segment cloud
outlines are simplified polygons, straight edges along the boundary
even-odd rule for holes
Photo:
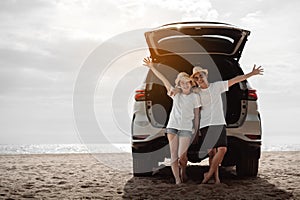
[[[291,1],[287,2],[277,1],[264,1],[254,2],[252,1],[249,5],[249,9],[247,13],[243,13],[243,16],[239,19],[240,26],[249,29],[251,33],[242,56],[242,65],[247,66],[252,66],[254,63],[265,66],[265,75],[261,78],[250,81],[256,84],[263,91],[267,93],[288,94],[299,95],[293,92],[294,85],[299,85],[300,83],[297,76],[300,72],[300,68],[298,66],[298,58],[300,54],[300,49],[299,45],[300,41],[299,37],[297,36],[299,27],[295,24],[294,20],[298,18],[299,14],[297,9],[300,5],[299,1]]]
[[[181,20],[179,21],[215,21],[218,17],[218,12],[214,9],[213,8],[211,2],[208,0],[195,0],[183,1],[179,0],[167,1],[169,0],[163,1],[156,0],[154,1],[149,1],[150,4],[154,4],[164,9],[166,9],[166,11],[175,11],[180,12],[181,16]]]
[[[41,0],[32,0],[28,1],[18,0],[2,0],[0,3],[0,13],[5,14],[3,13],[8,14],[14,13],[17,15],[22,16],[22,15],[27,13],[32,12],[49,7],[49,6],[53,5],[51,1]]]
[[[176,2],[170,1],[169,4],[169,8],[181,11],[183,13],[182,17],[182,21],[216,21],[218,17],[218,13],[217,10],[213,9],[211,2],[208,0],[201,0],[183,1],[177,0]]]
[[[248,13],[245,17],[241,18],[242,23],[248,26],[249,27],[250,25],[250,27],[259,25],[261,22],[261,18],[263,18],[263,16],[262,11],[258,10],[259,11],[256,11],[252,13]]]
[[[183,21],[215,21],[218,17],[218,13],[212,6],[211,2],[208,0],[190,0],[186,1],[176,0],[163,0],[165,1],[157,0],[150,1],[146,0],[141,1],[127,0],[120,0],[118,3],[118,7],[120,11],[121,15],[121,20],[123,24],[129,26],[130,28],[143,27],[153,27],[162,25],[168,23]],[[136,23],[131,23],[133,19]]]
[[[295,93],[295,86],[300,84],[300,80],[294,75],[300,73],[300,69],[296,66],[295,66],[278,61],[277,63],[266,63],[263,66],[265,69],[264,75],[262,76],[251,78],[250,81],[252,83],[262,92],[269,94],[277,94],[285,96],[289,96],[291,95],[295,97],[299,97],[300,98],[299,94]]]
[[[72,96],[73,85],[76,78],[76,74],[82,63],[93,47],[97,45],[96,41],[82,40],[70,40],[67,38],[61,38],[61,40],[46,45],[40,40],[40,46],[45,45],[44,47],[47,48],[47,55],[34,51],[24,51],[13,49],[0,49],[1,66],[0,71],[0,90],[2,95],[14,94],[20,98],[26,97],[29,93],[33,99],[35,96],[46,95],[47,91],[56,88],[57,92],[50,94],[54,95],[58,92],[63,90],[63,88],[68,88],[68,94]]]
[[[33,0],[29,1],[19,0],[0,0],[0,7],[0,104],[3,108],[9,104],[9,109],[1,110],[5,114],[13,113],[9,118],[1,117],[0,123],[8,125],[4,127],[8,133],[15,118],[21,123],[23,127],[14,126],[15,137],[24,130],[33,132],[37,135],[47,129],[50,136],[55,131],[56,136],[66,131],[70,131],[72,126],[72,93],[77,74],[83,61],[88,57],[89,53],[104,41],[120,33],[131,30],[148,27],[154,27],[169,23],[181,21],[223,21],[249,28],[252,32],[243,54],[243,62],[251,67],[254,62],[265,65],[266,71],[264,77],[250,79],[252,83],[263,92],[293,93],[294,86],[299,84],[296,75],[299,71],[297,67],[300,47],[296,46],[299,42],[298,32],[299,26],[294,22],[298,17],[297,10],[299,3],[295,0],[287,2],[277,1],[244,1],[234,2],[210,0],[191,1],[169,0],[123,0],[109,1],[87,0],[61,1]],[[38,118],[42,125],[35,128],[35,123]],[[67,123],[63,128],[56,123]],[[120,90],[121,95],[126,96],[125,90]],[[126,81],[132,81],[133,76],[127,78]],[[108,84],[111,76],[107,76]]]

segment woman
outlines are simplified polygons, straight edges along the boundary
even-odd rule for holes
[[[186,171],[187,162],[188,160],[187,155],[187,151],[190,144],[193,133],[193,125],[194,127],[194,133],[198,133],[199,123],[199,109],[201,105],[200,102],[199,95],[191,92],[193,80],[189,76],[186,72],[180,72],[175,81],[176,86],[174,87],[180,88],[180,92],[174,95],[170,95],[173,100],[173,104],[168,123],[166,131],[170,146],[171,158],[171,166],[173,174],[175,179],[175,183],[179,184],[187,180]],[[149,67],[156,76],[162,81],[164,85],[167,90],[168,94],[170,94],[173,88],[170,83],[154,66],[151,59],[148,57],[143,59],[144,65]]]

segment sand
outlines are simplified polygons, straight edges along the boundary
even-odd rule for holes
[[[102,154],[98,155],[82,154],[44,155],[0,155],[0,199],[24,199],[28,198],[32,199],[209,199],[300,199],[300,152],[263,152],[260,162],[259,174],[257,178],[241,178],[237,177],[233,169],[221,169],[220,173],[222,184],[218,185],[210,184],[201,185],[200,183],[203,177],[203,172],[208,169],[206,165],[189,166],[188,173],[190,179],[187,183],[179,185],[174,185],[172,176],[168,167],[152,177],[147,177],[139,178],[133,177],[131,170],[132,162],[130,154]]]

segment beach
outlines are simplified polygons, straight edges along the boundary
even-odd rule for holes
[[[165,168],[160,172],[150,177],[133,177],[132,172],[132,161],[130,153],[75,154],[46,154],[0,155],[0,171],[1,175],[0,180],[0,199],[114,199],[229,199],[300,199],[300,151],[294,151],[288,152],[284,151],[278,152],[262,152],[260,163],[259,172],[257,178],[240,178],[236,176],[234,168],[220,168],[220,175],[222,183],[218,185],[210,184],[200,184],[204,172],[209,168],[204,164],[189,166],[187,171],[189,178],[189,182],[179,185],[175,185],[169,168]]]

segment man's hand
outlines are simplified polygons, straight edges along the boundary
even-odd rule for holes
[[[260,66],[256,68],[256,66],[255,64],[251,72],[247,74],[243,75],[240,75],[233,78],[229,80],[228,81],[228,87],[230,87],[235,84],[239,82],[243,81],[255,75],[263,75],[264,69]]]
[[[254,65],[254,66],[251,73],[249,74],[254,75],[263,75],[264,69],[260,66],[256,68],[256,65]]]
[[[199,130],[196,131],[196,129],[193,135],[194,137],[192,143],[193,144],[198,144],[199,142]]]
[[[192,93],[193,92],[197,94],[200,92],[200,88],[198,87],[193,87],[192,89]]]

